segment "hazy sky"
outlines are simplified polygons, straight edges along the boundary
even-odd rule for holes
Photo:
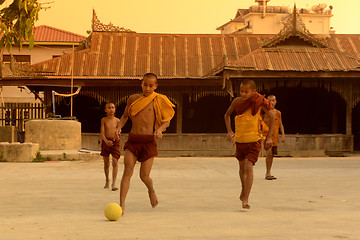
[[[116,26],[128,28],[137,32],[156,33],[221,33],[215,29],[235,17],[237,8],[247,8],[252,5],[256,5],[255,0],[148,0],[42,0],[42,2],[49,1],[53,1],[50,8],[41,12],[39,20],[36,25],[47,25],[77,33],[83,35],[87,35],[86,31],[91,29],[92,10],[95,9],[100,21],[105,24],[111,23]],[[333,16],[331,19],[331,25],[337,33],[355,33],[360,34],[360,19],[359,15],[360,7],[360,0],[271,0],[268,5],[286,6],[293,7],[295,2],[298,8],[309,8],[320,3],[325,3],[333,6]]]

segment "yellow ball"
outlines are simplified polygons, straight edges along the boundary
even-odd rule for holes
[[[122,213],[122,209],[120,205],[116,203],[109,203],[105,208],[104,213],[105,215],[108,220],[115,221],[121,217]]]

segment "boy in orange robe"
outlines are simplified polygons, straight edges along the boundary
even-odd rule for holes
[[[283,142],[285,141],[285,134],[284,127],[282,123],[282,119],[280,110],[275,109],[276,103],[277,103],[276,96],[270,94],[267,98],[274,109],[275,113],[274,132],[273,130],[272,139],[273,143],[272,147],[266,150],[266,170],[265,179],[268,180],[273,180],[277,179],[276,177],[271,174],[271,169],[273,161],[273,157],[277,154],[277,147],[279,143],[279,129],[282,135],[281,138],[282,143]],[[267,114],[263,114],[263,120],[267,127],[269,125],[270,118]],[[266,128],[265,126],[263,133],[265,135],[266,135],[268,131],[268,127]]]
[[[256,91],[256,83],[252,80],[244,80],[240,86],[240,94],[241,96],[234,99],[224,116],[225,123],[227,130],[227,138],[230,142],[235,140],[236,146],[236,152],[235,156],[238,160],[239,164],[239,172],[242,188],[240,196],[240,200],[242,201],[242,208],[249,209],[250,206],[248,202],[251,189],[253,182],[253,166],[257,161],[261,148],[261,141],[262,137],[260,129],[260,110],[262,110],[269,115],[270,121],[269,126],[270,130],[265,140],[265,148],[271,148],[272,144],[271,133],[272,135],[274,124],[274,115],[271,110],[272,108],[268,100],[266,99]],[[237,114],[235,118],[235,135],[232,129],[230,116],[235,110]]]
[[[124,146],[125,153],[124,156],[124,169],[120,187],[120,205],[125,213],[125,201],[129,188],[131,179],[135,165],[137,161],[141,162],[140,171],[140,178],[147,187],[150,201],[153,208],[158,205],[158,199],[153,186],[153,182],[150,176],[150,172],[152,168],[154,157],[158,155],[157,145],[155,139],[163,136],[163,131],[170,125],[170,121],[173,117],[175,113],[173,107],[175,107],[166,96],[154,92],[158,85],[157,76],[151,72],[144,75],[141,85],[142,89],[142,94],[135,94],[130,96],[127,102],[127,105],[123,114],[117,127],[116,135],[119,136],[122,128],[130,117],[132,123],[132,127],[127,141]]]

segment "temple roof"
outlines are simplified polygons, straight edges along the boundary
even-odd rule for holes
[[[75,52],[74,61],[74,77],[107,78],[140,77],[146,72],[154,72],[161,78],[202,78],[224,67],[233,67],[237,64],[255,63],[271,57],[274,62],[276,56],[287,64],[282,66],[282,71],[304,71],[296,66],[303,63],[305,57],[313,62],[317,62],[317,56],[327,56],[327,59],[336,60],[334,67],[323,64],[324,69],[312,68],[312,70],[335,71],[341,70],[337,66],[344,66],[344,71],[348,71],[360,56],[360,34],[335,34],[326,39],[326,43],[329,47],[324,49],[312,47],[307,50],[290,46],[290,49],[282,49],[278,46],[274,48],[261,48],[268,43],[275,35],[262,35],[236,34],[232,35],[210,34],[162,34],[128,33],[94,32],[90,38],[90,48]],[[50,75],[71,76],[71,67],[72,53],[37,64]],[[245,65],[253,69],[266,69],[265,65],[254,64],[253,66]],[[255,60],[250,62],[250,58]],[[288,64],[293,62],[293,66]]]
[[[86,49],[74,53],[74,58],[70,54],[36,64],[36,66],[42,68],[45,75],[61,77],[71,75],[72,59],[74,59],[73,75],[75,78],[104,79],[140,78],[145,72],[155,72],[159,78],[175,79],[204,79],[218,74],[226,69],[260,71],[297,71],[301,72],[316,71],[358,71],[360,63],[360,34],[333,34],[325,37],[312,35],[305,27],[294,8],[293,14],[288,18],[282,31],[278,35],[262,34],[160,34],[136,33],[124,28],[113,28],[94,31],[87,40],[88,44]]]

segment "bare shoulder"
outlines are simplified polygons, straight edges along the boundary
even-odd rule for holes
[[[131,95],[128,99],[128,104],[130,104],[141,97],[142,97],[142,94],[135,94]]]
[[[237,98],[233,99],[233,102],[231,103],[236,104],[243,102],[244,101],[242,97],[235,97]]]

